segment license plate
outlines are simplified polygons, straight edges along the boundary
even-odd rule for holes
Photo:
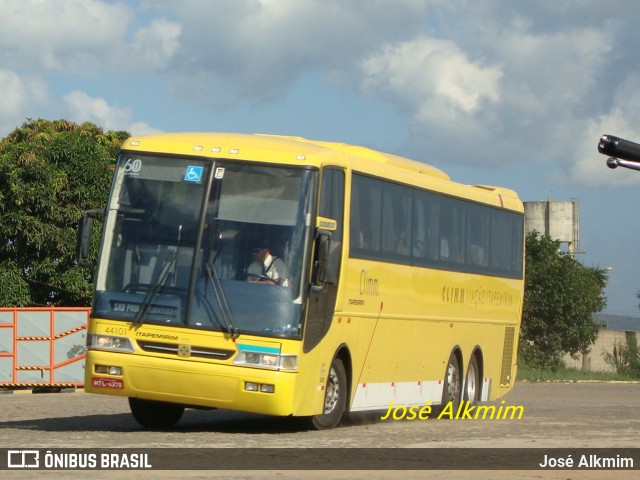
[[[98,377],[92,377],[92,386],[98,388],[103,388],[122,389],[124,388],[124,384],[123,380],[119,379],[108,378]]]

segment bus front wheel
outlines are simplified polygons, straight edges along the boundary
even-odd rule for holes
[[[135,419],[141,426],[151,429],[160,429],[171,428],[179,421],[183,414],[185,407],[181,405],[133,398],[129,398],[129,403],[132,414]]]
[[[313,416],[311,419],[312,426],[316,429],[320,430],[333,428],[338,425],[345,411],[346,405],[347,383],[345,369],[342,360],[336,358],[332,362],[327,380],[323,409],[323,413]]]

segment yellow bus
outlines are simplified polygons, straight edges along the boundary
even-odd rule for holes
[[[333,428],[348,411],[387,410],[392,403],[404,407],[494,400],[509,391],[515,381],[518,334],[523,302],[523,205],[511,189],[457,184],[441,171],[426,164],[356,146],[284,136],[207,133],[178,133],[131,137],[122,145],[102,226],[103,230],[88,334],[85,387],[88,392],[128,397],[133,416],[145,428],[167,428],[179,421],[185,408],[222,408],[273,415],[309,417],[314,428]],[[87,256],[91,211],[80,221],[78,251],[80,262]]]

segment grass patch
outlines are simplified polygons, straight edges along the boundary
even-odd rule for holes
[[[557,371],[541,370],[530,367],[526,365],[519,365],[517,379],[523,381],[535,382],[558,381],[628,381],[639,380],[634,378],[616,373],[600,372],[585,372],[572,368],[560,367]]]

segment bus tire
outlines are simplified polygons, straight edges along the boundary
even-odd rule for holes
[[[468,401],[471,405],[475,405],[479,402],[481,390],[480,375],[477,358],[474,354],[470,360],[467,369],[467,373],[465,379],[465,383],[463,400]]]
[[[323,413],[311,417],[311,421],[312,427],[318,430],[329,429],[333,428],[338,425],[344,414],[346,407],[347,384],[345,368],[341,359],[335,358],[332,362],[327,380],[325,391],[325,397],[323,407]]]
[[[457,412],[461,399],[461,379],[461,375],[457,356],[452,352],[448,361],[444,379],[442,402],[441,406],[445,409],[450,402],[451,404],[453,412]]]
[[[138,399],[139,398],[129,398],[129,403],[131,412],[134,418],[141,426],[151,429],[162,429],[174,427],[182,416],[184,412],[185,407],[181,405],[169,403]]]

